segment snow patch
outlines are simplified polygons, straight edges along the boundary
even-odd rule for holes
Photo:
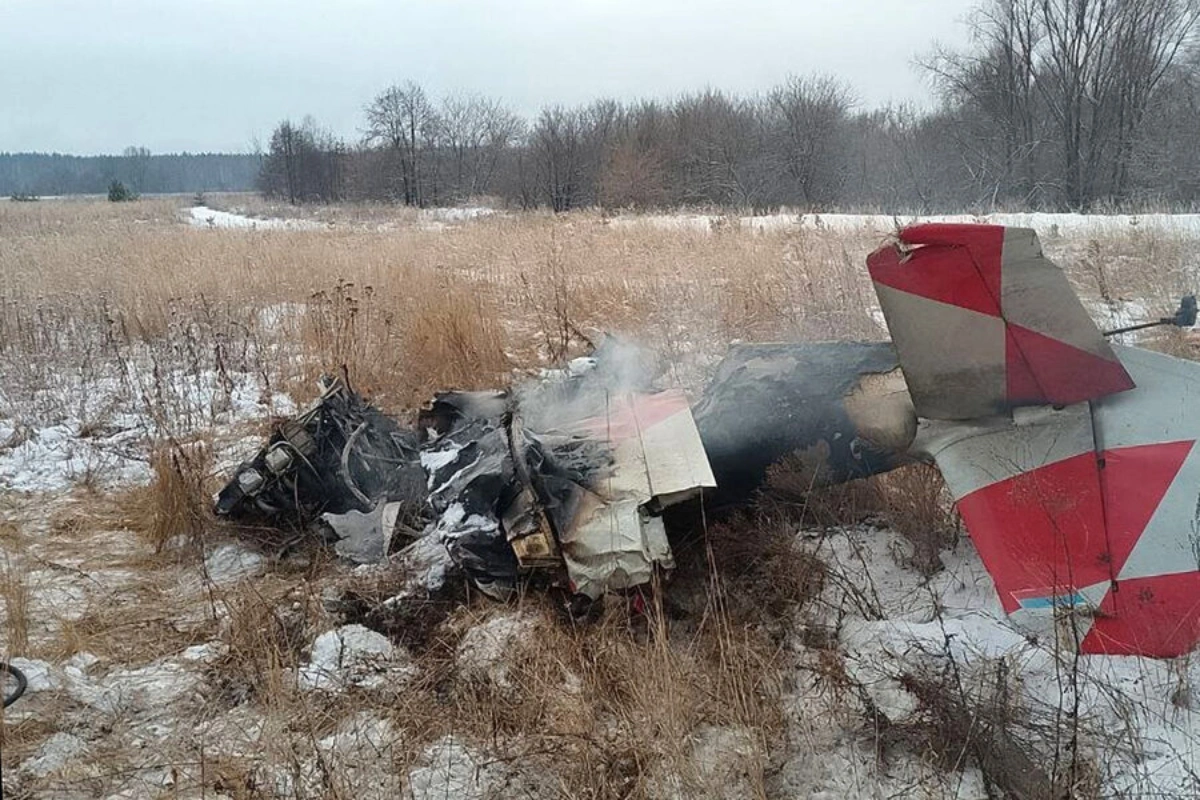
[[[185,370],[155,373],[154,385],[143,385],[153,371],[148,369],[144,376],[133,372],[123,380],[112,377],[85,379],[69,376],[61,385],[39,389],[17,401],[0,386],[0,489],[33,492],[65,491],[84,479],[103,486],[144,483],[150,480],[148,444],[161,424],[168,427],[175,438],[277,414],[291,415],[297,408],[289,396],[265,391],[257,376],[246,373],[189,372]],[[162,406],[152,412],[143,406],[143,397],[158,397]]]
[[[84,425],[76,419],[67,422],[29,431],[27,438],[17,446],[0,450],[0,487],[18,491],[39,492],[65,490],[81,480],[92,480],[101,485],[114,485],[146,482],[150,476],[150,470],[144,458],[139,458],[135,449],[144,436],[141,430],[125,430],[109,436],[83,438]]]
[[[213,663],[224,656],[229,652],[229,645],[223,642],[215,641],[188,647],[179,654],[179,658],[185,662],[204,665]]]
[[[447,207],[427,209],[422,212],[422,217],[431,220],[447,222],[460,222],[478,219],[499,213],[494,209],[481,206],[462,206],[458,207]]]
[[[195,732],[205,751],[219,757],[236,758],[263,753],[262,738],[266,729],[266,719],[261,712],[248,705],[243,705],[234,708],[227,713],[200,724]]]
[[[418,765],[408,773],[409,789],[414,800],[443,800],[450,797],[459,800],[487,800],[495,795],[501,779],[494,767],[488,764],[481,754],[452,735],[448,735],[427,747],[418,760]]]
[[[57,732],[47,739],[30,758],[20,764],[19,772],[25,775],[39,778],[45,777],[59,771],[88,750],[87,743],[82,739],[69,733]]]
[[[401,686],[413,677],[416,670],[405,650],[392,644],[386,637],[361,625],[352,624],[321,634],[313,643],[309,663],[300,668],[298,679],[301,688],[336,691],[349,686],[368,688],[380,688],[389,684]]]
[[[404,796],[401,777],[392,771],[398,735],[391,723],[371,711],[362,711],[342,720],[334,733],[318,741],[317,748],[338,773],[339,783],[353,788],[354,796],[366,798],[394,798]]]
[[[203,205],[189,208],[187,222],[192,227],[221,229],[262,230],[313,230],[328,227],[320,223],[309,220],[270,218],[254,218],[235,213],[216,210]]]
[[[1017,627],[1002,610],[991,582],[968,538],[963,538],[954,550],[940,553],[945,568],[928,580],[904,564],[911,547],[895,532],[865,527],[802,535],[797,542],[830,565],[845,578],[826,588],[824,620],[819,613],[814,621],[838,631],[848,674],[861,685],[882,713],[896,723],[909,719],[918,706],[898,680],[903,675],[941,676],[957,673],[967,688],[985,695],[999,671],[1009,676],[1016,705],[1030,713],[1065,718],[1071,714],[1077,698],[1083,738],[1098,757],[1105,796],[1200,796],[1200,717],[1188,707],[1188,694],[1200,685],[1200,662],[1189,658],[1166,660],[1139,657],[1092,655],[1076,658],[1072,652],[1055,648],[1053,629],[1034,633]],[[844,787],[847,796],[866,796],[861,790]]]
[[[336,732],[320,740],[317,746],[321,751],[359,760],[372,757],[388,758],[398,735],[390,722],[369,711],[362,711],[340,722]]]
[[[100,663],[101,659],[92,653],[86,652],[79,652],[67,659],[63,664],[64,668],[78,671],[85,674],[89,672]]]
[[[946,223],[991,224],[1035,229],[1042,238],[1050,240],[1065,236],[1088,236],[1122,234],[1140,230],[1149,230],[1200,238],[1200,214],[1126,214],[1020,213],[917,215],[857,214],[830,213],[826,214],[805,214],[785,213],[757,216],[735,216],[715,214],[677,213],[653,215],[623,215],[609,219],[608,224],[624,227],[645,226],[670,230],[690,230],[706,232],[729,225],[760,231],[799,230],[822,230],[887,234],[917,223]]]
[[[27,695],[31,693],[58,690],[62,685],[61,673],[52,665],[44,661],[17,657],[11,659],[10,664],[21,671],[27,677]]]
[[[672,775],[657,779],[657,795],[666,800],[685,800],[696,797],[721,798],[725,800],[753,800],[758,797],[756,774],[761,774],[765,759],[754,732],[745,726],[726,727],[706,725],[694,731],[687,776]]]
[[[93,682],[82,670],[70,667],[64,668],[66,691],[75,701],[101,712],[110,714],[131,713],[153,717],[178,712],[174,706],[188,698],[197,695],[201,682],[200,677],[181,664],[170,661],[163,661],[137,668],[116,670]]]
[[[513,688],[509,676],[509,666],[515,651],[528,644],[536,624],[535,617],[517,614],[507,614],[493,617],[467,631],[458,645],[456,662],[460,676],[469,680],[484,681],[504,690]]]
[[[217,587],[226,587],[248,579],[260,576],[266,570],[266,558],[261,554],[236,543],[226,543],[207,553],[204,563],[206,577]]]

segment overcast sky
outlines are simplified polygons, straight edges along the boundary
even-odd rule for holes
[[[865,107],[902,99],[928,103],[929,89],[911,61],[938,40],[952,45],[966,39],[961,21],[972,3],[963,0],[380,0],[0,0],[0,151],[116,152],[133,143],[155,151],[243,151],[267,140],[277,120],[309,114],[344,137],[358,138],[363,104],[388,84],[413,78],[434,95],[469,90],[500,97],[521,113],[532,114],[544,103],[578,103],[598,97],[667,97],[708,86],[742,92],[766,89],[790,73],[829,72],[850,81]]]

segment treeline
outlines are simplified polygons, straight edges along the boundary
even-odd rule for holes
[[[104,194],[115,180],[137,193],[187,193],[209,191],[249,191],[255,188],[261,164],[261,156],[240,154],[152,154],[145,148],[129,147],[120,156],[81,156],[35,153],[0,153],[0,196],[31,196],[78,194]]]
[[[603,99],[580,107],[549,106],[533,119],[523,119],[495,100],[478,96],[432,97],[412,81],[385,88],[363,108],[364,137],[352,143],[338,138],[310,118],[298,125],[286,120],[275,129],[257,184],[264,193],[298,203],[351,199],[385,200],[419,206],[455,203],[486,194],[520,207],[544,206],[559,211],[586,206],[650,208],[686,205],[815,209],[867,207],[916,212],[971,208],[1091,209],[1104,204],[1191,206],[1200,201],[1200,62],[1195,45],[1198,0],[986,0],[973,10],[971,45],[962,51],[937,51],[922,63],[940,102],[930,111],[900,105],[861,110],[852,88],[830,76],[792,77],[765,94],[743,97],[710,89],[667,101],[621,102]]]

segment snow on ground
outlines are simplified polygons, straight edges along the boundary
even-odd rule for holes
[[[460,677],[468,680],[485,681],[502,690],[512,690],[508,666],[515,652],[528,645],[534,639],[535,618],[515,613],[496,616],[470,629],[463,637],[458,646],[456,662]]]
[[[302,688],[335,691],[351,686],[370,688],[392,687],[401,688],[416,674],[408,652],[379,633],[354,623],[322,634],[313,643],[310,662],[299,669],[298,682]]]
[[[414,800],[439,800],[443,798],[459,798],[463,800],[484,800],[495,797],[501,783],[500,769],[489,763],[487,758],[473,748],[450,735],[428,746],[422,753],[417,765],[408,775],[409,789]]]
[[[1091,214],[1042,212],[975,214],[928,214],[782,213],[759,215],[725,215],[680,211],[675,213],[620,215],[609,218],[607,224],[623,227],[647,226],[660,229],[710,231],[729,224],[759,231],[778,231],[790,229],[826,230],[851,233],[872,232],[885,235],[906,226],[922,222],[962,223],[981,223],[1033,228],[1045,239],[1051,241],[1060,237],[1126,234],[1140,230],[1200,238],[1200,213]],[[197,206],[188,209],[187,223],[203,228],[258,230],[311,230],[331,227],[337,224],[293,218],[258,217]],[[480,206],[425,208],[418,212],[416,226],[424,230],[440,230],[501,214],[498,210]],[[404,223],[389,222],[365,228],[382,232],[406,227]]]
[[[259,577],[266,569],[266,558],[258,552],[234,543],[227,543],[218,546],[207,554],[204,561],[204,575],[211,584],[218,587],[226,587],[234,585],[241,581]]]
[[[499,213],[494,209],[483,207],[448,207],[442,208],[423,209],[420,213],[417,225],[421,230],[436,231],[443,230],[454,226],[492,216]]]
[[[455,222],[460,222],[482,218],[499,213],[494,209],[481,206],[461,206],[457,207],[445,207],[422,210],[422,217],[430,221]]]
[[[893,531],[865,526],[798,533],[795,546],[816,554],[830,566],[831,579],[813,620],[835,629],[847,671],[891,722],[903,725],[917,715],[918,704],[897,679],[906,673],[946,676],[950,664],[969,688],[990,687],[1001,666],[1013,690],[1015,708],[1068,730],[1076,695],[1084,752],[1096,752],[1105,796],[1200,796],[1196,765],[1200,763],[1200,663],[1091,655],[1077,660],[1014,626],[1003,613],[988,577],[968,539],[940,555],[946,568],[927,579],[910,566],[911,546]],[[303,761],[297,773],[269,760],[267,741],[279,735],[253,706],[238,705],[194,727],[187,710],[201,707],[212,697],[211,666],[223,653],[221,642],[207,642],[139,666],[108,663],[81,652],[59,663],[15,659],[31,680],[28,697],[8,711],[10,724],[44,715],[53,702],[70,701],[72,726],[55,729],[19,764],[14,777],[30,788],[88,768],[91,754],[128,740],[149,748],[203,738],[205,753],[262,759],[263,786],[281,796],[293,796],[300,786],[321,793],[316,761]],[[804,670],[803,660],[782,700],[788,722],[788,744],[768,791],[770,797],[872,798],[898,796],[984,800],[989,792],[976,768],[941,771],[919,754],[900,750],[881,758],[875,743],[862,735],[863,716],[852,700],[825,689]],[[506,797],[507,762],[453,734],[423,746],[406,773],[394,770],[398,734],[379,707],[358,706],[313,745],[351,786],[382,787],[360,796],[393,796],[404,787],[414,797]],[[351,623],[315,635],[294,680],[307,689],[364,698],[363,691],[385,692],[390,704],[418,677],[417,665],[403,647],[360,625]],[[760,797],[749,779],[765,758],[757,731],[735,726],[708,725],[694,731],[687,744],[695,775],[710,797]],[[533,618],[502,608],[466,629],[455,654],[458,677],[503,686],[512,659],[539,640]],[[661,797],[688,797],[678,775],[652,764],[652,783]],[[797,638],[787,646],[802,659],[815,653]],[[137,780],[153,783],[165,778],[147,767]],[[204,592],[180,580],[181,591]],[[384,703],[384,693],[367,702]]]
[[[38,429],[21,430],[9,420],[0,419],[0,487],[21,491],[55,491],[65,489],[78,482],[98,478],[108,485],[136,484],[148,480],[150,473],[145,453],[138,452],[146,434],[140,427],[123,428],[110,435],[86,436],[83,424],[78,419]]]
[[[1085,300],[1084,304],[1091,317],[1102,331],[1109,331],[1157,320],[1164,315],[1152,313],[1149,303],[1139,300],[1115,300],[1111,302],[1105,302],[1101,300]],[[1118,335],[1117,342],[1124,344],[1135,344],[1141,338],[1154,333],[1151,329],[1148,334],[1146,331],[1136,331]]]
[[[194,206],[187,210],[186,222],[193,227],[219,229],[308,231],[339,226],[337,223],[291,218],[267,217],[253,217],[236,212],[216,210],[205,206]],[[500,213],[494,209],[480,206],[463,206],[423,209],[418,213],[416,227],[425,230],[441,230],[456,225],[484,218]],[[350,226],[382,232],[404,227],[403,223],[388,222],[372,226],[345,224]]]
[[[1002,665],[1025,712],[1070,717],[1077,699],[1084,742],[1097,753],[1106,795],[1200,797],[1200,661],[1090,655],[1079,659],[1055,650],[1045,630],[1036,637],[1010,623],[969,540],[941,556],[946,568],[927,580],[906,562],[908,543],[892,531],[869,528],[801,533],[797,543],[830,564],[838,579],[829,589],[823,621],[835,630],[850,674],[891,721],[903,723],[917,713],[918,703],[897,679],[918,670],[938,676],[951,664],[973,685],[982,685]],[[116,379],[100,379],[72,390],[83,402],[69,408],[53,396],[16,404],[0,394],[0,491],[61,491],[85,476],[116,485],[148,478],[145,443],[155,424],[137,391]],[[828,698],[799,688],[785,700],[795,746],[778,775],[784,797],[899,797],[924,774],[917,758],[881,768],[874,750],[831,721],[837,710]],[[60,693],[99,715],[133,714],[138,726],[162,725],[163,710],[192,700],[207,689],[199,676],[215,649],[207,643],[143,666],[105,665],[99,670],[79,656],[59,664],[17,661],[31,677],[31,695]],[[317,635],[295,678],[307,688],[333,693],[412,683],[416,669],[407,651],[361,625],[348,625]],[[254,376],[176,373],[161,378],[178,416],[176,431],[229,430],[244,421],[296,411],[289,397],[264,391]],[[427,747],[405,779],[413,797],[488,796],[500,781],[486,754],[450,735]],[[464,634],[456,656],[459,674],[503,687],[508,681],[506,657],[536,637],[534,626],[518,614],[496,616]],[[1033,226],[1045,237],[1150,229],[1200,236],[1200,215],[1095,216],[1038,214],[990,216],[984,221]],[[368,713],[346,720],[318,746],[371,775],[387,776],[386,762],[362,761],[368,748],[387,753],[393,736],[386,722]],[[754,760],[752,737],[740,729],[714,728],[699,732],[694,749],[706,780],[733,787],[743,760]],[[794,226],[889,231],[912,220],[879,215],[777,216],[742,218],[741,223],[763,231]],[[48,737],[19,770],[35,779],[86,759],[94,742],[60,731]],[[413,544],[407,556],[422,567],[397,597],[415,596],[438,588],[449,567],[444,547],[432,535]],[[48,573],[31,581],[34,612],[85,606],[77,575]],[[209,582],[224,586],[259,575],[263,559],[231,546],[212,550],[206,562]],[[198,206],[190,211],[190,225],[218,228],[303,230],[320,224],[295,220],[259,220]],[[255,750],[263,721],[240,707],[197,734],[234,746],[221,724],[241,730],[238,747]],[[698,214],[613,219],[613,224],[645,224],[708,231],[721,218]],[[1126,300],[1116,306],[1089,307],[1106,327],[1145,321],[1148,304]],[[954,784],[944,796],[986,798],[978,772],[969,769],[946,778]],[[487,209],[447,209],[428,215],[430,225],[469,221],[486,215]],[[283,304],[262,310],[258,324],[272,329],[298,313],[298,308]],[[112,577],[88,565],[90,581],[105,590]],[[108,541],[97,536],[91,546],[112,555]],[[936,219],[972,222],[982,218],[959,216]],[[274,786],[296,786],[282,775]],[[180,590],[198,590],[185,580]],[[238,443],[252,448],[257,437]]]
[[[309,220],[270,218],[255,218],[235,213],[212,209],[205,206],[196,206],[189,209],[188,223],[194,227],[230,229],[273,230],[312,230],[328,227],[321,223]]]
[[[1055,649],[1052,628],[1033,631],[1019,628],[1004,614],[990,580],[970,542],[965,538],[955,550],[941,553],[945,569],[927,580],[905,564],[911,545],[891,531],[865,527],[803,535],[801,546],[816,553],[841,576],[828,598],[827,622],[839,629],[849,675],[862,684],[880,711],[892,722],[904,723],[917,711],[918,702],[897,680],[904,674],[946,675],[952,667],[973,690],[988,686],[1002,668],[1014,687],[1016,705],[1050,724],[1066,725],[1078,698],[1081,736],[1098,757],[1105,796],[1200,796],[1200,663],[1188,658],[1165,660],[1126,656],[1082,656]]]
[[[930,215],[918,216],[910,215],[821,213],[800,214],[788,213],[754,216],[728,216],[716,214],[676,213],[620,216],[611,219],[610,224],[621,226],[647,226],[664,229],[709,231],[730,224],[761,231],[785,230],[789,228],[854,232],[865,230],[886,234],[918,222],[981,223],[1034,228],[1043,238],[1052,239],[1062,236],[1089,236],[1127,233],[1138,230],[1151,230],[1200,238],[1200,214],[1133,214],[1017,213]]]
[[[205,432],[215,427],[225,429],[274,414],[295,414],[296,406],[286,394],[264,391],[257,376],[245,373],[192,372],[177,370],[159,374],[155,387],[135,385],[114,377],[101,376],[36,391],[19,401],[0,390],[0,490],[35,491],[62,491],[83,480],[106,486],[139,483],[149,478],[147,445],[152,434],[167,427],[174,436]],[[147,406],[155,396],[157,407]]]

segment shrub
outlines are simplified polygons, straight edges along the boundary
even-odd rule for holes
[[[120,181],[115,180],[109,185],[108,196],[109,202],[123,202],[132,201],[137,199],[137,194],[128,188]]]

